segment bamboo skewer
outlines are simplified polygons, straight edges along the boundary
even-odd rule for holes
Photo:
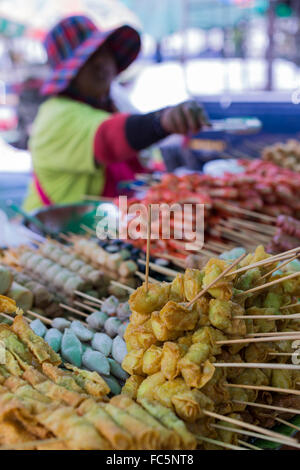
[[[243,214],[263,220],[273,223],[275,223],[277,219],[274,217],[245,209],[241,208],[241,207],[217,201],[215,201],[214,204],[217,207],[225,209],[230,211],[231,212],[235,212]]]
[[[248,290],[243,292],[242,294],[245,295],[243,294],[253,293],[270,286],[278,284],[287,280],[292,279],[296,277],[300,276],[300,272],[295,272],[297,273],[294,273],[279,279],[277,279],[268,283],[262,284],[264,285],[257,286]],[[237,295],[242,295],[238,293]]]
[[[238,441],[237,442],[245,447],[249,448],[251,450],[256,450],[254,451],[260,450],[264,450],[254,445],[242,440],[238,439]]]
[[[95,231],[93,230],[89,227],[84,224],[80,224],[80,228],[84,230],[87,234],[94,236],[95,236]]]
[[[254,240],[261,243],[268,243],[270,240],[270,236],[267,236],[263,234],[247,229],[243,228],[239,228],[239,230],[243,230],[243,232],[240,231],[238,232],[235,231],[236,229],[231,223],[225,220],[221,220],[220,223],[221,227],[218,226],[217,227],[224,231],[223,227],[227,228],[226,229],[225,233],[238,236],[242,239],[249,241],[249,234],[251,234],[251,243],[253,239]]]
[[[210,258],[212,257],[216,257],[219,255],[211,251],[204,248],[200,248],[200,249],[199,253],[204,255]]]
[[[66,235],[62,233],[59,234],[60,238],[61,238],[69,243],[73,244],[73,242],[71,238]]]
[[[138,271],[134,274],[144,281],[146,281],[146,275],[143,273]],[[154,284],[156,283],[156,284],[160,282],[158,280],[153,278],[149,276],[148,277],[148,281],[149,281]]]
[[[11,317],[8,315],[2,312],[0,312],[0,315],[5,318],[11,321],[12,323],[13,321],[12,317]]]
[[[50,320],[50,319],[39,314],[30,310],[26,310],[28,311],[26,313],[31,315],[43,321],[45,324],[52,325],[52,320]]]
[[[287,353],[273,352],[275,353],[268,352],[268,355],[273,356],[287,356],[291,357],[292,356],[296,357],[300,354],[295,351],[296,352],[291,353]]]
[[[95,297],[89,295],[77,290],[76,290],[73,292],[77,295],[100,304],[100,306],[103,302]]]
[[[300,390],[289,389],[273,387],[271,386],[262,386],[238,384],[233,384],[229,383],[231,384],[225,384],[226,387],[235,388],[246,389],[262,391],[268,391],[276,393],[283,393],[295,395],[299,395],[300,397]]]
[[[110,283],[115,286],[118,287],[123,288],[123,289],[128,291],[129,293],[133,293],[134,291],[134,289],[126,285],[116,281],[111,280]],[[103,303],[102,300],[101,303]]]
[[[196,436],[197,440],[209,443],[215,445],[228,449],[233,450],[249,450],[232,444],[226,443],[222,441],[217,440],[201,436]]]
[[[79,310],[69,306],[61,303],[60,305],[59,303],[60,307],[61,307],[68,311],[75,313],[83,317],[87,318],[89,315],[80,311]]]
[[[283,369],[290,370],[300,370],[300,365],[289,364],[273,363],[245,363],[243,362],[239,363],[235,362],[231,363],[223,363],[219,362],[221,363],[215,363],[211,364],[215,367],[238,368],[255,368],[264,369],[285,370]]]
[[[240,263],[241,260],[245,258],[246,254],[243,254],[231,264],[215,279],[210,283],[195,296],[191,301],[187,303],[186,307],[188,308],[195,302],[205,293],[214,285],[228,273],[232,270],[233,267]]]
[[[174,256],[164,253],[159,253],[159,257],[162,258],[166,259],[170,261],[175,265],[176,265],[181,268],[184,268],[185,266],[185,261],[180,258],[176,258],[178,257]]]
[[[82,303],[78,301],[73,301],[74,305],[76,305],[89,311],[90,312],[95,312],[95,308],[90,307],[92,306],[87,305],[84,303]],[[98,310],[100,306],[96,304],[94,305],[97,305]]]
[[[295,319],[300,318],[300,313],[295,313],[297,314],[283,315],[238,315],[233,317],[233,318],[240,319],[257,319],[272,320],[276,320]]]
[[[211,424],[208,426],[218,429],[232,432],[236,432],[237,434],[241,434],[246,436],[253,437],[260,439],[278,443],[286,445],[285,437],[278,433],[278,436],[282,436],[280,437],[270,437],[256,432],[248,431],[231,427],[224,426],[219,424]]]
[[[239,274],[253,268],[262,266],[275,263],[275,262],[279,262],[287,259],[291,257],[291,253],[299,252],[300,251],[300,247],[291,250],[289,250],[283,253],[265,258],[264,260],[258,261],[249,265],[242,267],[230,274]]]
[[[239,404],[256,407],[266,409],[277,411],[285,413],[298,414],[300,414],[300,410],[298,410],[294,408],[278,407],[279,406],[267,405],[263,404],[254,402],[250,402],[237,400],[232,400],[232,402]]]
[[[224,250],[224,249],[214,244],[214,242],[210,242],[212,241],[208,242],[205,242],[204,247],[204,248],[208,248],[208,250],[211,250],[217,252],[219,254],[221,254]]]
[[[150,262],[149,261],[149,266],[152,270],[164,275],[168,276],[175,277],[178,275],[178,271],[176,271],[172,269],[166,267],[160,266],[154,263]],[[139,262],[144,265],[146,265],[146,261],[139,259]]]
[[[274,419],[278,422],[285,425],[290,427],[298,431],[300,431],[300,427],[281,418],[275,417]]]
[[[279,438],[285,441],[285,443],[292,444],[297,443],[296,439],[284,436],[274,431],[258,426],[233,418],[213,412],[207,410],[203,410],[203,413],[207,416],[227,422],[231,424],[237,425],[243,428],[247,429],[251,431],[257,432],[261,435],[265,435],[274,438]]]
[[[254,231],[257,231],[264,234],[269,235],[274,235],[276,228],[262,223],[247,220],[235,218],[229,218],[228,221],[235,225],[242,227],[247,227]]]
[[[266,341],[266,337],[253,338],[252,337],[250,338],[242,338],[233,340],[217,341],[216,344],[224,345],[231,344],[256,343],[254,342],[264,342]],[[300,332],[296,335],[281,335],[269,337],[267,339],[268,342],[273,342],[287,340],[300,339]]]
[[[299,257],[299,256],[298,252],[296,255],[289,259],[285,261],[280,265],[274,268],[269,272],[263,275],[260,279],[264,279],[264,278],[268,277],[278,270],[279,270],[291,262]]]
[[[285,306],[280,307],[280,310],[287,309],[299,306],[300,308],[300,302],[299,302]]]
[[[99,308],[99,304],[95,302],[87,300],[84,300],[82,304],[83,305],[84,305],[87,310],[87,306],[96,307],[98,310]],[[74,304],[78,303],[77,304],[78,306],[79,302],[75,301]],[[99,300],[101,300],[100,298]]]
[[[151,233],[151,204],[149,204],[148,209],[148,215],[147,234],[147,242],[146,257],[146,261],[145,280],[145,284],[146,292],[148,292],[149,276],[149,271],[150,253]]]
[[[263,337],[267,338],[273,336],[288,336],[292,335],[292,336],[296,334],[297,336],[300,332],[298,331],[290,331],[286,332],[282,331],[278,331],[274,332],[258,333],[250,333],[245,336],[248,337]],[[266,340],[267,342],[267,339]]]

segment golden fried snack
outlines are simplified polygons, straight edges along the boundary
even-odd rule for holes
[[[233,302],[224,300],[217,299],[213,299],[210,301],[209,314],[209,318],[212,325],[230,335],[244,336],[247,332],[245,321],[241,319],[234,318],[234,316],[239,315],[244,315],[244,310],[237,304]]]
[[[110,450],[111,447],[107,440],[100,436],[100,435],[92,424],[82,417],[78,416],[72,407],[63,407],[53,411],[48,411],[39,415],[38,416],[38,420],[49,430],[56,436],[63,439],[65,444],[69,449],[76,450]]]
[[[142,370],[145,375],[151,375],[160,371],[161,369],[161,364],[163,351],[161,347],[153,345],[152,345],[144,352],[142,360]]]
[[[55,383],[62,386],[71,391],[80,393],[84,393],[84,390],[77,384],[73,375],[69,372],[65,370],[59,368],[45,361],[42,366],[42,370],[44,374],[48,377]]]
[[[229,387],[226,386],[227,380],[227,371],[222,368],[216,368],[215,372],[210,381],[206,383],[204,387],[200,390],[214,402],[216,406],[222,406],[222,412],[227,414],[230,410],[229,401],[230,396],[229,393]]]
[[[222,349],[221,346],[216,344],[219,341],[223,341],[228,338],[219,330],[210,326],[208,327],[205,326],[200,328],[193,333],[192,338],[192,344],[198,343],[207,344],[211,347],[211,351],[212,355],[216,355],[221,354]]]
[[[41,363],[48,361],[55,365],[60,365],[62,361],[59,355],[55,353],[45,340],[34,333],[27,322],[22,315],[18,315],[14,320],[11,328],[28,347],[31,352],[37,359]]]
[[[169,342],[165,342],[162,349],[161,370],[164,375],[166,379],[171,380],[175,379],[179,375],[180,371],[179,372],[178,362],[183,355],[187,352],[188,346],[179,343]]]
[[[0,324],[0,340],[4,342],[6,349],[15,357],[19,364],[23,368],[29,365],[37,365],[37,361],[26,345],[22,343],[22,342],[18,337],[11,329],[11,328],[4,324]]]
[[[163,384],[166,380],[161,371],[157,373],[147,377],[141,384],[138,390],[137,396],[137,400],[140,401],[140,399],[144,398],[144,397],[149,399],[152,400],[154,399],[154,391],[157,386]]]
[[[128,450],[133,448],[133,440],[130,434],[123,428],[118,425],[104,408],[98,404],[92,399],[86,399],[80,406],[77,411],[79,415],[84,417],[88,421],[93,424],[100,433],[111,445],[113,449],[122,450]]]
[[[202,284],[204,276],[204,272],[200,271],[196,269],[191,269],[187,268],[184,275],[184,295],[187,300],[190,301],[195,298],[202,288]]]
[[[157,448],[162,449],[171,449],[174,447],[171,447],[174,441],[174,432],[167,429],[157,420],[148,413],[139,405],[129,398],[123,395],[112,397],[111,404],[125,410],[134,417],[140,420],[151,427],[155,429],[158,433]]]
[[[268,362],[273,357],[269,355],[269,353],[276,352],[276,346],[272,343],[250,343],[245,349],[244,353],[245,361],[248,362]]]
[[[160,312],[156,311],[151,314],[151,324],[153,332],[155,336],[158,341],[167,341],[174,340],[179,336],[183,333],[180,331],[173,331],[169,330],[163,321],[160,316]]]
[[[153,392],[153,396],[155,400],[162,404],[162,405],[173,409],[172,402],[172,397],[178,393],[190,390],[182,378],[176,378],[176,379],[165,382],[156,386]]]
[[[172,403],[175,407],[176,413],[179,417],[188,422],[194,422],[199,419],[204,417],[203,409],[211,411],[215,410],[214,409],[214,402],[210,398],[200,391],[195,389],[191,390],[190,389],[174,394],[172,398]]]
[[[179,362],[180,371],[187,385],[191,387],[201,389],[212,377],[215,371],[215,368],[208,359],[203,364],[199,365],[193,362],[189,358],[183,357]]]
[[[238,445],[238,439],[243,436],[238,434],[239,428],[238,429],[237,427],[236,432],[218,429],[217,432],[217,439],[219,439],[226,443],[236,445]],[[235,428],[236,426],[233,424],[229,424],[228,422],[220,420],[220,425],[227,427]],[[241,419],[241,415],[234,413],[232,413],[228,415],[228,416],[234,419]]]
[[[141,313],[136,311],[132,311],[132,313],[130,317],[130,323],[133,325],[138,326],[144,324],[149,318],[149,314]]]
[[[97,372],[93,372],[77,368],[73,365],[69,364],[65,364],[65,368],[72,370],[73,374],[72,374],[77,384],[89,394],[97,398],[102,398],[110,393],[110,389],[105,381]]]
[[[25,430],[21,423],[14,420],[7,420],[1,422],[0,429],[0,445],[10,445],[23,443],[28,442],[35,441],[37,437]]]
[[[143,375],[143,360],[144,352],[143,348],[138,350],[133,350],[128,353],[125,357],[122,363],[122,367],[128,374],[133,375],[131,374],[138,375]]]
[[[0,394],[0,421],[13,421],[18,423],[29,433],[39,438],[43,439],[47,438],[49,434],[48,430],[44,427],[36,417],[32,415],[32,404],[27,401],[23,399],[22,400],[17,397],[12,393],[8,392],[6,393]]]
[[[208,261],[204,269],[203,287],[205,287],[218,277],[229,265],[227,262],[218,258],[213,258]],[[232,292],[233,286],[231,281],[236,275],[233,275],[219,281],[210,289],[208,291],[211,296],[221,300],[229,300],[232,296]]]
[[[159,438],[157,430],[156,430],[139,420],[135,418],[125,411],[109,403],[104,408],[109,414],[116,422],[130,433],[134,440],[135,447],[139,450],[155,450]]]
[[[7,350],[5,352],[5,367],[9,373],[13,375],[13,376],[17,376],[21,377],[23,373],[23,372],[18,363],[18,362],[10,352],[11,351]]]
[[[293,387],[293,380],[292,371],[286,370],[272,370],[271,386],[276,387],[288,389],[292,389]]]
[[[2,295],[0,295],[0,312],[5,313],[11,314],[16,312],[17,308],[16,302],[12,299]]]
[[[28,411],[32,414],[37,414],[47,410],[48,409],[57,407],[57,404],[53,403],[51,399],[36,390],[24,380],[17,377],[10,376],[5,382],[5,386],[19,398],[26,403],[26,407]]]
[[[135,399],[137,398],[138,389],[141,384],[145,378],[145,377],[134,374],[133,374],[126,380],[125,384],[122,389],[122,394],[123,394],[130,397],[130,398]]]
[[[175,301],[177,302],[181,302],[185,300],[184,283],[184,274],[179,273],[174,279],[171,284],[170,289],[170,293],[168,301],[169,300]]]
[[[192,340],[193,336],[193,332],[186,332],[184,336],[182,336],[177,339],[177,343],[185,349],[188,349],[193,344]]]
[[[162,321],[165,325],[170,331],[175,331],[192,330],[195,328],[198,321],[198,314],[197,310],[193,308],[189,309],[184,306],[173,301],[169,301],[160,311],[160,317]]]
[[[180,436],[181,441],[181,445],[183,449],[190,450],[196,449],[197,446],[197,442],[195,438],[188,430],[185,425],[183,421],[178,418],[174,412],[170,409],[161,405],[160,403],[152,401],[146,398],[142,398],[140,401],[141,405],[153,416],[165,425],[167,428],[172,429]]]
[[[129,324],[125,331],[124,338],[126,342],[127,348],[129,351],[141,348],[145,350],[149,348],[153,344],[157,343],[157,340],[152,328],[152,324],[150,320],[141,325],[136,326],[136,325]]]
[[[38,371],[32,367],[26,369],[23,375],[23,379],[30,383],[34,388],[44,395],[52,400],[74,407],[77,407],[82,401],[89,396],[73,391],[71,391],[64,387],[56,384],[51,381],[43,374]]]
[[[149,284],[147,291],[145,283],[140,287],[133,293],[131,295],[129,299],[129,304],[132,311],[137,311],[137,312],[150,315],[154,311],[162,308],[163,305],[167,302],[169,298],[170,288],[170,284],[166,283],[158,284]]]

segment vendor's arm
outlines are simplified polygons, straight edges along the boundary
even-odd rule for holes
[[[135,156],[137,152],[154,144],[172,133],[182,134],[195,133],[201,130],[204,125],[209,125],[203,109],[195,102],[191,101],[156,112],[143,115],[139,115],[117,114],[103,122],[96,131],[94,142],[94,149],[95,159],[98,164],[118,162],[128,160]]]

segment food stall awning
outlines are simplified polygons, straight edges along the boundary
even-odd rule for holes
[[[25,29],[26,29],[24,25],[8,19],[3,17],[0,17],[0,36],[11,38],[23,36]]]
[[[159,40],[166,36],[182,29],[186,26],[204,29],[208,29],[216,27],[225,28],[234,26],[240,21],[248,19],[250,15],[261,14],[268,6],[268,0],[191,0],[187,1],[183,0],[150,0],[122,0],[123,3],[136,13],[143,26],[143,30],[154,37]]]
[[[0,3],[0,22],[3,17],[3,29],[10,31],[14,30],[13,25],[19,25],[19,29],[15,28],[18,33],[14,35],[24,35],[41,39],[51,27],[60,19],[65,16],[76,14],[84,14],[90,16],[102,29],[109,29],[124,23],[140,28],[140,23],[136,15],[118,0],[25,0],[2,0]],[[2,33],[0,28],[0,34]]]

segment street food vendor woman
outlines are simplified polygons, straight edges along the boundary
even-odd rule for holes
[[[40,108],[34,124],[29,144],[33,162],[33,177],[24,206],[27,211],[53,204],[73,203],[82,200],[84,195],[107,196],[116,196],[118,192],[118,181],[133,179],[135,173],[143,171],[138,158],[139,152],[172,133],[186,134],[199,131],[206,122],[202,108],[195,102],[189,102],[147,114],[133,114],[119,113],[110,97],[110,88],[113,80],[134,61],[140,50],[140,36],[131,26],[123,26],[108,32],[100,31],[90,19],[84,16],[73,16],[64,19],[53,28],[46,37],[45,44],[51,69],[50,76],[43,86],[42,92],[47,98]]]

